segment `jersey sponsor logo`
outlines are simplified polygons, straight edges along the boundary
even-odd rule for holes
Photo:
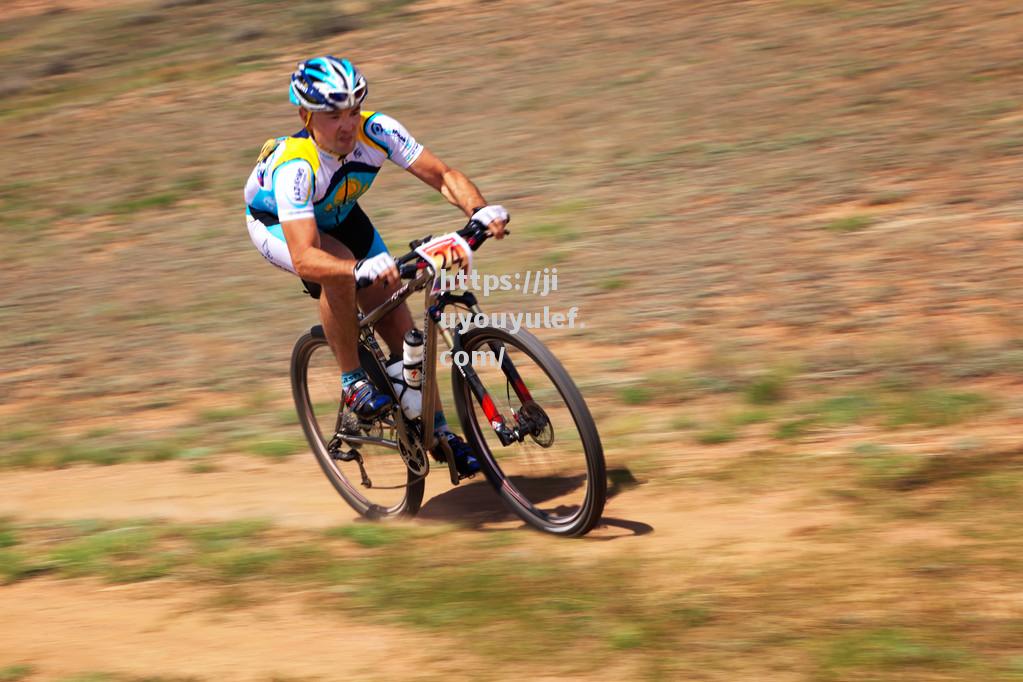
[[[291,198],[293,202],[296,206],[302,206],[306,204],[309,198],[310,184],[307,169],[303,166],[299,166],[296,170],[292,187]]]
[[[354,203],[358,198],[368,190],[371,183],[361,181],[358,177],[347,176],[344,182],[340,183],[335,190],[330,200],[325,206],[325,210],[329,212],[340,208],[346,204]]]
[[[377,136],[389,136],[394,138],[401,142],[403,150],[408,151],[415,148],[415,143],[411,141],[407,134],[396,128],[389,128],[385,129],[380,123],[374,122],[370,125],[370,131]]]

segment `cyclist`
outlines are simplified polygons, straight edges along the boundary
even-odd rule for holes
[[[361,110],[368,91],[366,79],[349,60],[325,55],[301,62],[290,78],[290,102],[297,106],[303,129],[292,135],[266,140],[245,186],[248,228],[251,240],[269,263],[301,277],[308,293],[319,301],[319,312],[327,340],[340,366],[343,401],[361,417],[371,419],[391,407],[392,399],[372,385],[360,365],[357,348],[358,324],[355,305],[369,311],[386,301],[401,285],[395,263],[374,226],[358,204],[359,197],[367,191],[387,158],[442,194],[446,200],[486,226],[495,237],[502,240],[509,217],[504,207],[488,204],[472,181],[459,171],[451,168],[417,141],[398,121],[382,113]],[[437,395],[434,432],[450,444],[458,471],[465,476],[480,469],[471,447],[449,429]],[[413,325],[409,309],[404,303],[375,325],[392,353],[388,365],[401,355],[404,335]],[[365,276],[375,283],[356,292],[355,282]]]

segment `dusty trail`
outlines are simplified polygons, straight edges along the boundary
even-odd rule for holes
[[[0,473],[0,484],[7,491],[0,503],[0,515],[21,520],[126,519],[151,518],[190,523],[260,518],[289,529],[321,529],[357,521],[359,517],[336,494],[311,458],[296,456],[282,462],[264,462],[248,456],[230,455],[218,460],[221,471],[199,474],[188,472],[188,465],[179,461],[123,464],[109,467],[79,466],[58,470],[19,470]],[[581,552],[616,552],[624,550],[657,553],[698,550],[727,546],[740,551],[783,551],[787,540],[812,521],[814,527],[842,518],[838,510],[807,507],[798,490],[776,492],[742,500],[710,487],[681,495],[654,482],[626,488],[609,500],[603,523],[575,548]],[[471,481],[453,489],[438,471],[428,479],[425,503],[415,523],[427,524],[448,523],[465,528],[451,531],[470,533],[499,528],[518,528],[541,541],[557,541],[526,530],[524,525],[510,514],[484,481]]]
[[[176,676],[235,682],[277,679],[440,679],[466,665],[479,666],[470,653],[456,662],[432,636],[364,622],[336,612],[319,612],[305,603],[300,593],[262,599],[258,605],[235,611],[203,608],[200,600],[213,596],[198,589],[164,581],[108,587],[92,581],[33,580],[0,588],[0,663],[32,665],[38,675],[31,679],[56,679],[85,672],[103,672],[135,676]]]
[[[476,679],[503,679],[510,671],[488,672],[486,663],[469,656],[451,657],[448,638],[397,626],[364,622],[342,612],[317,609],[310,594],[290,589],[279,594],[261,593],[255,603],[235,610],[208,607],[215,591],[170,579],[110,586],[94,580],[59,580],[35,578],[0,588],[0,665],[30,664],[36,672],[31,679],[60,679],[69,675],[101,671],[131,676],[168,675],[241,682],[277,679],[458,679],[471,669]],[[273,463],[238,455],[219,459],[220,471],[196,475],[182,461],[3,472],[0,483],[7,492],[0,505],[0,514],[22,521],[94,518],[122,520],[144,517],[191,523],[259,517],[288,528],[310,530],[353,522],[357,517],[334,492],[311,458],[299,457]],[[721,543],[721,535],[705,534],[706,526],[678,523],[682,512],[669,510],[653,524],[642,520],[654,497],[637,487],[616,497],[609,510],[609,524],[594,531],[592,540],[575,544],[579,552],[615,553],[632,548],[641,552]],[[436,475],[417,524],[454,523],[451,533],[476,534],[495,528],[523,527],[507,514],[486,483],[478,482],[451,489]],[[530,542],[564,542],[523,529]],[[522,672],[532,680],[538,671]]]

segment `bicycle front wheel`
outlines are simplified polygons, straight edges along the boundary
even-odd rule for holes
[[[606,500],[606,472],[601,442],[591,415],[577,387],[558,360],[538,339],[524,330],[514,333],[498,327],[481,327],[468,330],[461,338],[464,355],[453,355],[452,380],[456,408],[466,437],[482,457],[481,465],[487,477],[503,500],[520,518],[540,530],[563,536],[581,536],[599,522]],[[530,433],[521,441],[503,447],[481,404],[489,399],[509,426],[517,425]],[[456,365],[459,361],[471,363],[488,398],[479,400]]]
[[[356,428],[357,420],[339,408],[341,396],[338,366],[321,328],[315,327],[297,341],[292,354],[291,375],[293,394],[299,419],[311,449],[322,470],[336,490],[349,505],[364,517],[378,519],[411,516],[418,512],[424,494],[425,482],[422,476],[414,475],[405,464],[396,447],[382,444],[374,441],[396,442],[395,429],[378,420],[369,432]],[[355,443],[342,437],[347,434],[367,442]]]

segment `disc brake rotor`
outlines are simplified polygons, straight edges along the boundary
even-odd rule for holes
[[[530,437],[539,447],[548,448],[554,443],[554,430],[549,418],[544,410],[536,402],[530,402],[523,405],[518,412],[519,423],[527,426]]]

